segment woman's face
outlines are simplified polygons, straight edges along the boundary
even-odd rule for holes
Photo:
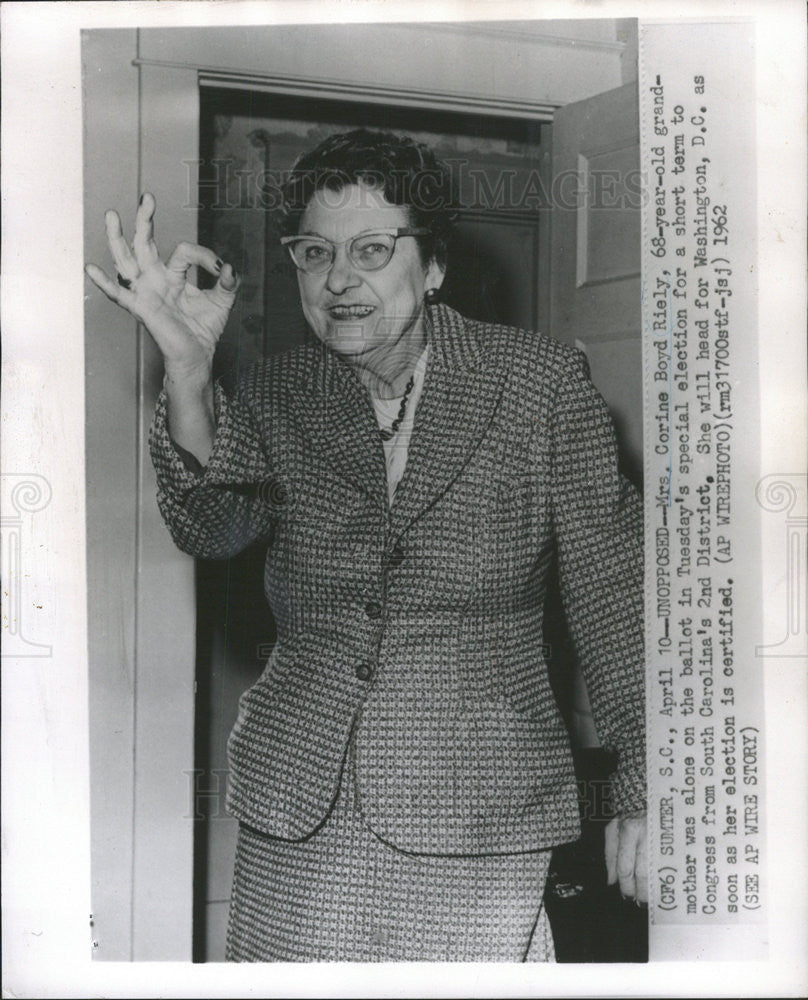
[[[444,274],[434,260],[424,267],[415,237],[399,237],[390,262],[377,271],[364,271],[356,267],[348,258],[346,241],[361,233],[378,229],[409,227],[410,221],[405,208],[389,203],[378,190],[362,185],[350,185],[339,191],[321,190],[310,201],[301,219],[299,234],[320,236],[338,245],[332,267],[323,274],[309,274],[298,270],[298,281],[304,314],[313,331],[322,342],[348,360],[370,362],[372,356],[382,357],[394,345],[412,341],[414,348],[422,343],[424,293],[427,288],[440,287]]]

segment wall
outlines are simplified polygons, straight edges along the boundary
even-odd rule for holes
[[[135,631],[135,589],[137,498],[137,449],[136,398],[137,344],[135,324],[101,295],[89,293],[85,306],[88,612],[90,714],[92,878],[93,934],[98,956],[122,959],[131,958],[132,926],[131,878],[134,846],[132,749],[134,745]],[[138,139],[137,71],[131,63],[136,54],[136,32],[88,33],[83,39],[84,78],[85,198],[85,259],[107,266],[108,254],[103,224],[105,206],[130,204],[137,185]],[[114,150],[116,162],[111,170],[105,156],[86,153],[106,148]]]
[[[148,335],[124,312],[104,298],[89,282],[85,308],[89,703],[91,768],[92,890],[94,955],[101,959],[169,960],[189,957],[191,944],[192,821],[190,807],[190,774],[193,764],[194,561],[175,549],[155,505],[155,477],[148,455],[148,429],[162,378],[159,357]],[[161,190],[165,198],[157,225],[167,243],[196,236],[196,218],[182,209],[186,179],[163,160],[168,149],[185,147],[191,154],[197,143],[195,79],[190,90],[166,81],[157,67],[145,73],[136,69],[137,33],[133,31],[86,32],[83,37],[84,97],[85,257],[114,275],[104,232],[104,210],[117,207],[129,236],[140,189]]]
[[[501,22],[481,24],[280,26],[255,28],[143,30],[140,49],[141,59],[170,62],[288,80],[290,87],[296,79],[312,78],[374,90],[394,88],[425,94],[441,94],[442,104],[453,95],[477,95],[488,101],[510,102],[515,105],[545,103],[550,109],[621,85],[621,56],[625,45],[617,39],[616,22],[607,19],[545,22]]]

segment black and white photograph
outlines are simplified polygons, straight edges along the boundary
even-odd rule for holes
[[[48,859],[32,883],[19,862],[5,881],[9,995],[106,995],[269,995],[388,995],[462,996],[464,968],[490,973],[494,996],[688,994],[674,969],[699,961],[714,995],[766,995],[766,968],[795,943],[775,933],[787,878],[777,846],[805,817],[773,779],[783,734],[770,718],[784,692],[804,689],[805,624],[799,613],[805,491],[796,434],[780,454],[765,447],[806,408],[798,372],[770,418],[775,367],[805,354],[804,329],[765,360],[761,340],[772,216],[759,174],[773,155],[750,116],[772,42],[752,7],[723,24],[676,19],[668,5],[617,4],[490,7],[469,2],[431,17],[418,5],[344,7],[209,3],[49,4],[69,29],[71,125],[30,150],[62,161],[44,204],[65,204],[31,225],[5,195],[4,318],[14,348],[11,401],[45,399],[40,418],[8,416],[3,476],[4,668],[17,705],[4,711],[5,753],[35,732],[74,739],[66,753],[37,738],[26,768],[42,778],[4,791],[5,852]],[[48,391],[38,356],[50,341],[23,334],[30,310],[58,317],[47,281],[65,301],[64,389]],[[10,239],[39,246],[49,226],[54,251],[15,285]],[[32,202],[41,196],[16,142],[4,171]],[[70,976],[25,969],[59,935]],[[22,4],[5,4],[4,67],[12,28],[23,38]],[[799,995],[797,960],[780,965],[782,995]],[[65,819],[23,825],[39,797]],[[789,262],[805,242],[800,218],[788,245]],[[804,305],[796,288],[782,339]],[[65,865],[46,847],[61,829]],[[41,42],[52,58],[63,44],[56,31]],[[743,959],[760,972],[739,989]],[[61,901],[40,920],[43,892]],[[59,573],[67,557],[77,588]],[[792,783],[805,769],[801,744]]]
[[[98,291],[87,298],[88,526],[91,635],[92,824],[97,957],[254,961],[643,961],[647,957],[639,259],[640,199],[636,20],[565,21],[97,31],[84,33],[86,273]],[[131,595],[108,589],[111,571],[131,578]],[[111,614],[138,636],[131,658]],[[120,864],[122,838],[129,838],[135,872]],[[120,892],[134,897],[132,914],[113,912]],[[294,53],[292,79],[281,72],[282,53]],[[110,419],[109,390],[117,382],[116,417]],[[470,82],[487,62],[490,82]]]

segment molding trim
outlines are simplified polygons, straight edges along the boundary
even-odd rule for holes
[[[631,340],[640,340],[643,332],[638,328],[624,328],[624,329],[605,331],[593,331],[580,336],[575,339],[576,346],[589,344],[598,346],[614,342],[619,342]],[[585,353],[585,347],[581,346]]]
[[[492,38],[502,41],[508,40],[522,44],[622,53],[627,47],[625,42],[590,39],[583,39],[570,36],[561,36],[546,32],[525,31],[519,24],[532,25],[537,21],[513,22],[493,22],[480,22],[458,23],[454,22],[396,23],[396,27],[419,31],[440,32]],[[503,24],[510,25],[503,28]]]
[[[226,67],[203,67],[190,63],[143,59],[134,59],[133,64],[139,67],[154,66],[196,72],[200,86],[279,93],[301,97],[314,97],[380,104],[427,108],[510,118],[519,118],[551,123],[555,111],[564,102],[522,100],[448,91],[433,91],[416,88],[384,86],[340,80],[247,73]]]
[[[545,209],[530,210],[520,209],[486,209],[460,208],[455,212],[458,222],[473,222],[485,224],[505,224],[515,226],[535,226],[542,213]]]

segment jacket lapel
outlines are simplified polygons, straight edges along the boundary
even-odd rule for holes
[[[430,355],[422,394],[418,406],[404,474],[389,512],[391,533],[398,536],[448,489],[473,455],[494,415],[503,390],[507,366],[492,362],[467,320],[443,304],[430,308]],[[387,485],[384,452],[372,406],[363,385],[349,367],[321,344],[313,348],[302,385],[307,403],[298,412],[322,461],[349,483],[360,488],[387,514]]]
[[[307,405],[300,409],[300,415],[309,432],[312,444],[326,465],[352,485],[362,488],[378,505],[387,511],[387,491],[384,453],[371,404],[366,391],[354,373],[330,351],[318,344],[305,381]]]
[[[417,410],[404,475],[397,489],[390,514],[392,535],[399,535],[449,488],[474,453],[494,415],[503,390],[506,365],[489,363],[468,322],[448,307],[441,305],[430,309],[432,328],[430,339],[430,354],[423,391]]]

